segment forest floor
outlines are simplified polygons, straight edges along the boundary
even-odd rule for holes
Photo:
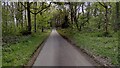
[[[47,30],[43,32],[32,33],[31,35],[25,36],[21,36],[18,38],[20,39],[15,42],[17,43],[9,43],[5,44],[2,48],[2,55],[3,53],[2,58],[3,56],[2,61],[2,66],[22,66],[28,63],[28,62],[32,56],[32,55],[36,49],[49,34],[50,32],[50,30]]]
[[[77,44],[76,46],[84,49],[96,56],[105,63],[111,65],[118,65],[118,58],[117,60],[118,52],[118,37],[116,32],[116,34],[112,34],[112,37],[103,37],[101,36],[100,38],[100,33],[96,32],[80,32],[76,30],[74,30],[67,28],[69,29],[58,29],[58,31],[60,34],[65,36],[73,41]]]

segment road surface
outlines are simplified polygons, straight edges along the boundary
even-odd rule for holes
[[[55,29],[53,29],[49,37],[45,43],[42,49],[33,65],[34,66],[93,66],[93,64],[88,60],[75,48],[68,42],[63,38],[59,35]]]

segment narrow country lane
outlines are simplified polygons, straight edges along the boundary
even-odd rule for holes
[[[34,66],[93,66],[93,64],[88,60],[75,48],[68,42],[57,33],[56,29],[53,29],[49,37],[44,45],[44,47],[42,49],[35,62],[33,65]]]

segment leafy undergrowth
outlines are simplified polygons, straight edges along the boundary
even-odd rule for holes
[[[74,42],[78,44],[77,46],[85,49],[89,51],[93,54],[97,56],[101,56],[99,57],[106,59],[108,64],[109,63],[112,65],[118,65],[118,60],[117,62],[118,58],[117,60],[118,50],[118,43],[117,32],[115,35],[114,33],[112,37],[99,37],[100,33],[96,32],[92,33],[94,32],[89,33],[91,32],[87,33],[89,32],[79,32],[75,30],[69,29],[61,29],[57,31],[59,32],[59,33],[69,38],[74,40]]]
[[[3,56],[2,61],[2,65],[5,66],[22,66],[26,64],[27,62],[28,64],[28,62],[31,57],[33,53],[42,41],[47,37],[50,32],[49,30],[45,32],[43,32],[33,33],[32,35],[21,37],[19,42],[12,44],[4,45],[2,49],[2,55],[3,53],[2,58]]]

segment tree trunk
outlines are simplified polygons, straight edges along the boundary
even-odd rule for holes
[[[8,27],[7,29],[8,25],[7,27],[8,23],[8,12],[7,13],[6,16],[6,32],[8,31]],[[8,11],[8,1],[7,3],[7,8],[6,6],[7,11]]]
[[[97,3],[95,6],[94,13],[94,17],[98,16],[97,15],[97,12],[98,8],[97,7]]]
[[[87,18],[87,23],[89,23],[89,19],[90,13],[90,2],[88,2],[88,7]]]
[[[78,30],[79,30],[78,21],[76,15],[77,17],[77,4],[75,4],[74,9],[74,21]]]
[[[108,16],[107,18],[108,12],[108,7],[106,3],[103,3],[103,4],[99,2],[99,4],[105,8],[105,16],[104,29],[104,36],[108,36],[109,32],[108,31]]]
[[[44,27],[42,25],[42,32],[44,32]]]
[[[31,20],[30,9],[30,5],[28,1],[27,4],[27,11],[28,23],[28,31],[31,35]]]
[[[24,19],[25,27],[28,27],[27,26],[27,10],[25,10],[25,21]],[[27,29],[28,28],[26,28],[26,29]]]
[[[34,14],[34,32],[36,32],[36,14]]]
[[[84,17],[84,4],[82,4],[82,11]]]
[[[116,19],[114,27],[114,30],[116,33],[119,28],[119,2],[116,2]]]
[[[22,17],[21,18],[21,29],[23,29],[23,13],[21,12]]]
[[[98,22],[98,29],[102,28],[101,27],[100,22]]]
[[[74,4],[70,3],[70,7],[71,15],[71,24],[73,24],[73,5]]]
[[[19,12],[21,13],[21,27],[23,30],[23,25],[24,27],[23,22],[23,11]],[[20,4],[20,8],[23,9],[23,6],[21,5]]]
[[[105,30],[104,35],[107,36],[108,36],[108,17],[107,16],[108,12],[108,8],[109,7],[105,6]]]
[[[36,32],[36,9],[35,9],[34,10],[34,14],[35,12],[34,17],[34,32]],[[34,4],[35,8],[37,7],[37,3],[35,2]]]
[[[81,28],[78,30],[82,31],[82,27],[84,27],[85,22],[82,21],[80,24],[79,28]],[[83,18],[83,20],[85,15],[84,14],[84,3],[82,3],[82,12]]]

